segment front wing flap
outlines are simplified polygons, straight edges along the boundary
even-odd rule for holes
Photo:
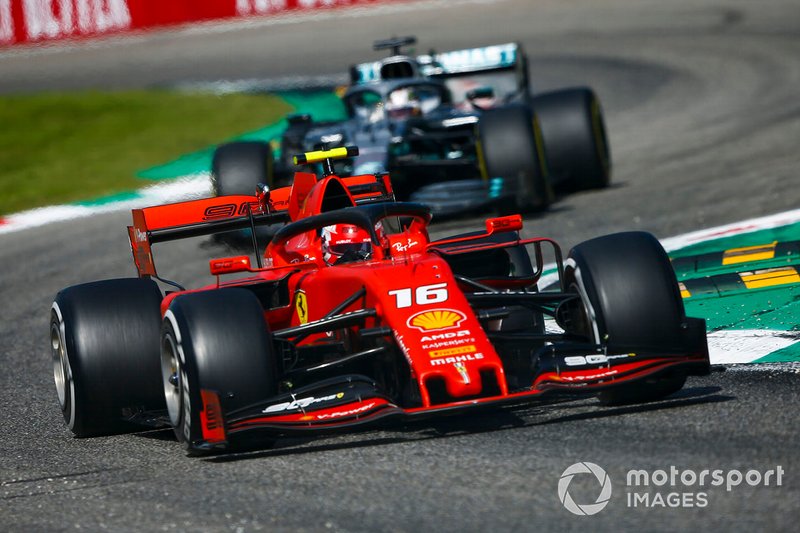
[[[218,433],[215,439],[219,442],[235,440],[237,434],[258,430],[273,437],[350,431],[362,427],[372,427],[389,419],[412,420],[440,416],[478,407],[509,406],[551,401],[557,395],[594,394],[600,391],[674,372],[683,372],[689,375],[706,375],[710,370],[707,349],[699,347],[696,351],[679,355],[653,352],[627,352],[611,353],[600,346],[575,345],[571,348],[555,351],[552,346],[546,346],[535,355],[535,377],[531,386],[506,394],[419,407],[401,407],[382,392],[378,384],[366,376],[348,375],[334,378],[292,391],[248,407],[223,414],[223,420],[216,420],[224,426],[224,435]],[[198,448],[208,447],[208,443],[198,442],[193,445]]]

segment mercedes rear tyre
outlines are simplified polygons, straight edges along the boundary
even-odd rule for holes
[[[265,142],[253,141],[238,141],[221,145],[215,150],[212,161],[212,188],[215,196],[232,195],[254,195],[258,184],[263,183],[272,188],[274,184],[273,175],[273,155],[269,144]]]
[[[277,173],[279,181],[287,180],[287,185],[291,184],[291,180],[295,170],[297,168],[293,161],[294,156],[308,151],[305,142],[306,136],[314,123],[310,114],[295,114],[289,115],[286,119],[288,124],[286,129],[281,137],[280,144],[280,159],[275,163],[279,163],[279,168]]]
[[[686,323],[685,311],[675,275],[667,254],[654,236],[645,232],[624,232],[591,239],[573,247],[565,264],[564,278],[567,289],[580,295],[581,305],[575,307],[571,318],[565,326],[568,332],[586,337],[589,342],[606,345],[609,352],[624,352],[644,349],[685,351],[682,331]],[[685,374],[671,374],[654,378],[648,382],[610,389],[600,394],[601,401],[606,404],[639,402],[654,400],[675,392],[683,386]]]
[[[183,295],[172,301],[164,317],[161,340],[161,375],[170,421],[177,437],[189,454],[196,455],[225,449],[229,444],[227,440],[215,441],[212,433],[220,428],[201,421],[201,413],[204,409],[204,394],[215,393],[223,415],[234,410],[274,396],[277,392],[277,362],[263,309],[257,297],[246,289],[231,288]]]
[[[611,159],[602,109],[595,93],[590,88],[580,87],[545,93],[533,98],[532,105],[539,120],[547,156],[548,165],[554,185],[571,190],[581,190],[601,188],[608,186],[611,172]]]
[[[478,125],[478,161],[483,178],[489,180],[490,196],[498,190],[497,209],[500,214],[512,214],[546,209],[553,200],[553,193],[550,185],[542,137],[536,116],[527,105],[514,104],[487,110],[482,113]]]
[[[147,279],[132,278],[107,280],[68,287],[59,292],[51,308],[50,334],[54,376],[59,405],[69,429],[78,437],[98,436],[142,429],[131,421],[137,413],[164,409],[164,398],[160,383],[159,350],[161,292],[154,281]]]

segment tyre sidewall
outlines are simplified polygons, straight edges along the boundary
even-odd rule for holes
[[[258,184],[262,183],[274,188],[273,168],[274,164],[271,147],[268,143],[257,141],[238,141],[219,146],[214,153],[212,161],[212,189],[215,196],[232,195],[254,195]]]
[[[485,111],[481,114],[477,129],[479,142],[478,151],[479,164],[485,179],[502,178],[507,189],[498,203],[498,210],[503,214],[545,209],[551,202],[553,197],[549,182],[546,156],[538,119],[529,106],[518,104],[513,104]]]
[[[610,181],[611,167],[611,158],[603,113],[598,98],[591,89],[584,87],[577,87],[550,92],[536,96],[533,100],[532,105],[539,119],[550,170],[554,184],[559,187],[571,190],[583,190],[607,187]]]
[[[154,281],[136,278],[101,281],[70,287],[58,293],[51,310],[51,333],[57,331],[66,353],[65,373],[67,378],[65,400],[61,406],[67,426],[78,436],[91,436],[115,433],[137,428],[124,420],[124,409],[149,411],[163,409],[163,397],[155,364],[158,360],[158,331],[160,327],[160,291]]]
[[[277,390],[276,361],[268,328],[259,300],[249,290],[231,288],[183,295],[173,299],[165,316],[162,332],[162,357],[164,357],[164,342],[175,342],[181,387],[179,415],[171,420],[177,437],[190,453],[195,452],[194,443],[203,439],[200,417],[203,408],[201,390],[208,390],[217,393],[224,414],[274,396]],[[162,381],[168,377],[162,372]]]
[[[682,337],[680,331],[685,321],[685,312],[675,276],[667,255],[654,236],[644,232],[626,232],[593,239],[573,248],[565,265],[565,277],[568,287],[580,294],[586,313],[593,327],[592,342],[609,344],[609,348],[650,347],[661,349],[680,346]]]
[[[191,343],[185,344],[181,331],[187,328],[185,321],[179,321],[171,308],[165,314],[162,330],[162,357],[167,344],[174,350],[174,354],[178,379],[181,385],[178,390],[177,403],[174,408],[168,404],[168,412],[173,429],[178,441],[183,444],[185,449],[190,450],[190,443],[202,439],[199,414],[202,407],[199,383],[197,379],[197,371]],[[162,379],[166,380],[166,377],[162,368]],[[190,357],[185,354],[188,348]],[[178,316],[182,317],[182,313],[178,312]]]

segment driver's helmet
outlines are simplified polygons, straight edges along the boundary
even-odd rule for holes
[[[322,246],[323,258],[327,264],[331,265],[337,262],[341,257],[349,252],[354,258],[361,259],[365,259],[369,258],[372,252],[372,244],[369,232],[355,225],[349,224],[337,224],[322,228]]]
[[[414,88],[408,87],[404,87],[395,90],[390,93],[386,104],[386,110],[390,118],[404,118],[409,116],[413,116],[421,114],[421,106],[419,97]]]

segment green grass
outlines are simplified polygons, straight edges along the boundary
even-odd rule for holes
[[[135,177],[136,171],[225,140],[234,136],[276,121],[292,109],[284,102],[273,96],[237,94],[220,96],[205,94],[189,94],[160,90],[146,91],[59,93],[0,97],[0,214],[7,214],[30,208],[88,199],[137,189],[150,183]]]

